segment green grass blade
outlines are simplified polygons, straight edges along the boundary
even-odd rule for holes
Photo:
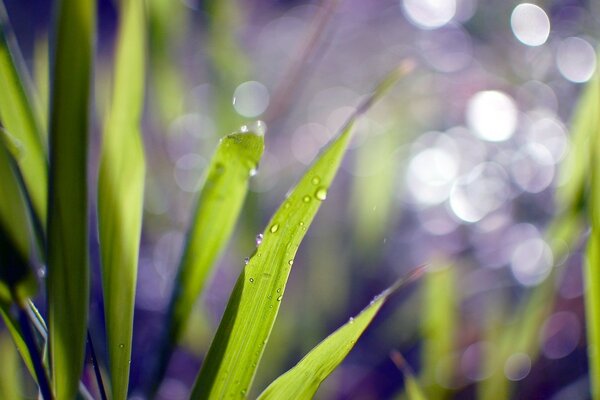
[[[243,132],[231,134],[222,139],[208,167],[204,184],[198,198],[195,213],[190,226],[171,301],[164,341],[159,360],[157,375],[152,381],[158,384],[164,373],[171,353],[174,347],[181,338],[195,302],[206,282],[212,268],[231,236],[247,193],[250,176],[254,173],[264,149],[263,126],[261,122],[253,129],[259,133]]]
[[[352,128],[357,117],[363,113],[393,85],[408,69],[406,64],[387,77],[371,97],[360,106],[341,132],[318,157],[271,219],[263,234],[263,240],[240,275],[192,392],[192,399],[236,397],[244,396],[248,391],[275,321],[297,249],[327,193],[351,138]]]
[[[20,354],[22,359],[31,375],[35,379],[36,376],[30,354],[26,344],[24,340],[17,320],[13,318],[10,312],[10,308],[8,304],[0,301],[0,315],[11,336],[14,345]]]
[[[77,391],[83,366],[89,298],[88,233],[87,182],[88,105],[95,25],[95,2],[91,0],[62,0],[57,3],[57,25],[55,29],[50,125],[50,183],[48,217],[48,240],[47,244],[48,258],[48,305],[50,356],[54,395],[59,399],[73,399]]]
[[[128,389],[138,257],[142,220],[145,171],[145,161],[140,129],[144,98],[145,20],[144,2],[139,0],[125,0],[120,2],[120,18],[111,106],[106,118],[100,164],[98,191],[98,221],[101,255],[105,314],[112,393],[114,399],[126,399]]]
[[[30,227],[25,199],[21,190],[18,173],[18,167],[14,159],[14,152],[19,150],[12,148],[19,145],[15,143],[11,144],[6,140],[7,136],[0,131],[0,259],[0,301],[22,301],[36,292],[37,283],[30,268],[29,259],[32,250],[30,243]]]
[[[14,345],[10,339],[9,335],[4,332],[0,332],[0,364],[2,367],[0,370],[0,398],[5,399],[21,399],[23,391],[23,384],[21,375],[18,355]]]
[[[600,200],[600,176],[598,170],[600,166],[600,157],[597,152],[600,141],[600,126],[597,124],[589,128],[589,145],[586,149],[589,153],[590,168],[587,174],[590,186],[588,212],[591,229],[591,233],[588,240],[585,273],[586,290],[584,296],[585,300],[587,335],[588,355],[590,367],[590,380],[592,399],[600,399],[600,208],[597,204]],[[600,93],[600,83],[597,78],[592,83],[594,91]],[[589,111],[597,114],[598,108]]]
[[[395,351],[391,353],[391,358],[395,365],[402,373],[404,377],[404,392],[406,399],[411,400],[423,400],[427,399],[412,369],[401,354],[401,353]]]
[[[383,305],[389,296],[406,283],[419,276],[423,270],[422,266],[408,276],[380,294],[360,313],[330,335],[314,348],[300,361],[291,369],[271,383],[258,398],[262,400],[293,399],[312,399],[321,384],[335,369],[342,362]]]
[[[47,209],[47,190],[48,184],[45,148],[42,139],[41,124],[39,116],[33,105],[32,101],[30,80],[10,26],[4,3],[0,0],[0,81],[2,85],[0,92],[0,120],[9,133],[22,144],[23,149],[17,161],[25,182],[27,190],[30,194],[35,212],[40,221],[45,221]]]

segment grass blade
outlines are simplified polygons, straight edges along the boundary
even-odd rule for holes
[[[335,369],[344,359],[351,350],[364,331],[369,325],[389,296],[405,284],[420,276],[424,267],[419,267],[406,278],[399,281],[394,285],[380,294],[360,313],[330,335],[309,352],[300,362],[287,372],[278,378],[258,397],[262,400],[277,399],[312,399],[320,385]]]
[[[170,356],[175,346],[181,337],[195,302],[204,285],[212,267],[231,236],[247,192],[249,179],[255,170],[264,150],[263,124],[259,123],[253,130],[258,133],[241,132],[228,135],[222,139],[207,170],[205,182],[198,198],[194,217],[187,236],[187,242],[183,253],[170,304],[166,331],[157,368],[157,376],[152,380],[157,385],[164,374]]]
[[[10,26],[4,3],[0,0],[0,81],[2,85],[0,92],[0,118],[7,131],[22,144],[23,150],[17,161],[33,204],[37,217],[42,221],[46,220],[47,189],[48,185],[46,156],[42,136],[40,118],[32,104],[31,87],[30,80]]]
[[[404,377],[405,387],[405,395],[408,400],[423,400],[427,399],[417,380],[413,371],[408,364],[402,355],[398,351],[393,351],[390,356],[392,360],[396,366],[402,373]]]
[[[102,267],[102,272],[109,366],[112,385],[113,399],[123,399],[127,397],[130,367],[132,334],[139,247],[142,222],[145,169],[145,161],[140,129],[144,98],[145,27],[144,2],[137,0],[125,0],[120,2],[120,18],[111,107],[106,118],[100,164],[98,190],[98,222]]]
[[[0,332],[0,365],[2,365],[2,369],[0,371],[0,398],[7,399],[18,399],[23,398],[23,383],[21,378],[20,370],[19,359],[13,343],[6,332]]]
[[[89,298],[89,286],[87,204],[87,181],[88,106],[93,49],[95,2],[91,0],[61,0],[57,5],[53,67],[50,125],[50,186],[47,230],[48,272],[48,299],[50,362],[52,374],[54,395],[59,399],[70,399],[75,397],[83,367]]]
[[[22,301],[36,292],[37,283],[29,266],[29,259],[31,251],[29,230],[30,226],[25,205],[25,201],[15,172],[16,166],[1,140],[0,143],[0,257],[0,301],[10,302],[15,301]]]
[[[335,175],[351,138],[353,123],[363,113],[410,69],[407,63],[387,77],[371,96],[359,107],[340,133],[318,157],[271,219],[263,235],[264,239],[240,275],[192,392],[192,399],[236,397],[246,394],[252,381],[277,315],[296,251],[320,206]]]

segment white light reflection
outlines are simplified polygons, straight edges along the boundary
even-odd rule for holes
[[[517,108],[512,98],[503,92],[497,91],[482,91],[475,94],[469,101],[467,108],[466,117],[469,127],[482,139],[495,142],[507,140],[513,135],[517,125]]]
[[[418,43],[420,52],[428,63],[434,68],[439,71],[448,73],[458,71],[468,66],[472,59],[472,48],[471,37],[461,27],[451,25],[438,29],[424,32]]]
[[[404,12],[407,17],[412,23],[421,28],[428,29],[438,28],[448,23],[455,16],[456,10],[456,0],[403,0],[402,4]]]
[[[508,196],[509,192],[506,172],[503,167],[496,163],[490,162],[486,162],[479,165],[466,175],[458,179],[453,186],[450,195],[449,204],[452,211],[455,216],[464,222],[473,223],[478,221],[497,209],[504,203]]]
[[[549,152],[552,158],[552,162],[555,164],[559,163],[565,156],[569,145],[566,127],[553,115],[546,113],[538,116],[536,115],[529,115],[534,118],[534,119],[527,132],[528,139],[545,147]]]
[[[544,323],[540,335],[540,339],[542,351],[545,356],[550,359],[559,359],[567,356],[573,352],[578,345],[581,334],[580,322],[577,316],[573,312],[565,311],[559,311],[548,317]]]
[[[550,29],[550,21],[546,13],[543,9],[536,5],[528,3],[522,3],[515,7],[512,13],[510,22],[512,30],[516,38],[525,45],[532,46],[539,46],[545,43],[549,37]]]
[[[196,192],[200,189],[201,183],[201,178],[205,167],[207,163],[206,159],[195,153],[190,153],[181,157],[176,161],[174,175],[175,180],[180,189],[186,192]]]
[[[527,377],[530,373],[532,364],[531,359],[527,354],[523,353],[515,353],[510,356],[506,361],[504,368],[505,375],[509,380],[514,381],[519,381]]]
[[[444,201],[448,198],[453,181],[456,177],[458,172],[458,161],[455,153],[447,146],[438,145],[426,148],[415,155],[410,162],[407,171],[407,182],[409,190],[414,198],[419,202],[426,205],[438,204]]]
[[[556,59],[557,67],[561,74],[568,80],[577,83],[587,82],[592,76],[596,67],[596,55],[593,46],[583,39],[576,37],[571,37],[562,41],[558,47],[556,55]]]
[[[511,173],[518,186],[529,193],[538,193],[543,191],[552,183],[555,172],[554,162],[551,152],[545,147],[536,143],[529,143],[516,152],[510,164]]]
[[[547,243],[539,237],[526,240],[518,244],[514,250],[511,257],[511,270],[516,280],[521,284],[525,286],[535,286],[544,280],[549,274],[553,265],[553,255],[551,250]]]
[[[235,89],[233,99],[233,105],[237,113],[245,117],[252,118],[259,116],[267,109],[269,102],[269,93],[267,88],[262,83],[255,81],[248,81],[241,84]]]

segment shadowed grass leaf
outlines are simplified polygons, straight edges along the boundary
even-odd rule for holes
[[[408,364],[402,355],[398,351],[393,351],[390,356],[392,360],[396,366],[402,373],[404,377],[404,394],[407,400],[423,400],[427,399],[422,389],[419,384],[417,379],[412,369]]]
[[[263,124],[259,123],[249,131],[231,134],[222,139],[207,170],[204,184],[198,198],[194,217],[191,222],[172,297],[161,357],[158,364],[158,378],[152,379],[157,383],[163,375],[173,348],[180,339],[194,304],[204,285],[213,265],[230,238],[248,189],[249,178],[255,171],[264,149]]]
[[[95,4],[94,0],[61,0],[57,5],[54,48],[50,125],[50,182],[48,220],[48,308],[50,353],[54,395],[58,399],[72,399],[76,394],[83,366],[89,298],[88,234],[87,181],[88,105],[93,47]]]
[[[32,104],[30,80],[10,26],[4,3],[0,0],[0,80],[2,87],[0,91],[0,119],[7,130],[22,146],[21,155],[16,159],[22,174],[27,190],[31,197],[36,216],[41,221],[45,221],[46,217],[47,191],[48,184],[47,171],[47,162],[42,138],[40,118]]]
[[[263,234],[263,239],[239,277],[199,375],[194,385],[191,398],[195,399],[236,397],[245,396],[251,384],[276,318],[297,249],[320,206],[326,198],[328,189],[337,171],[352,135],[352,129],[356,119],[362,114],[410,69],[407,63],[385,79],[372,96],[363,103],[349,120],[339,135],[325,148],[273,216]]]
[[[330,335],[309,352],[303,359],[291,369],[271,383],[258,398],[262,400],[293,399],[312,399],[320,385],[335,369],[344,359],[354,346],[364,331],[369,325],[389,296],[401,287],[407,282],[411,281],[422,273],[424,267],[420,267],[403,280],[399,281],[394,285],[380,294],[360,313]],[[418,400],[423,398],[415,397],[410,397],[411,400]]]
[[[128,389],[138,257],[142,220],[145,171],[145,162],[140,130],[140,121],[143,108],[144,90],[145,30],[144,2],[137,0],[122,0],[120,4],[120,15],[111,106],[106,119],[101,154],[98,189],[98,224],[100,241],[106,326],[113,399],[126,399]]]
[[[23,385],[20,373],[19,356],[18,358],[17,352],[9,336],[4,332],[0,332],[0,364],[2,367],[0,370],[0,398],[5,399],[18,399],[23,398]]]

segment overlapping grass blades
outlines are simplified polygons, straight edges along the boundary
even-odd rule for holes
[[[50,362],[54,394],[57,399],[72,399],[76,394],[83,365],[89,298],[87,177],[88,105],[95,25],[95,2],[91,0],[62,0],[57,3],[52,82],[51,109],[49,124],[50,140],[50,170],[47,233],[49,342],[50,346]]]
[[[312,399],[321,384],[338,366],[352,349],[364,331],[369,325],[389,296],[405,284],[418,276],[423,272],[423,267],[419,267],[405,279],[398,282],[374,298],[372,302],[355,317],[351,319],[322,341],[291,369],[282,375],[267,387],[259,397],[260,400],[296,399]]]
[[[250,387],[278,312],[297,249],[321,204],[335,175],[352,136],[352,129],[357,118],[361,115],[411,68],[407,63],[388,76],[351,117],[338,136],[324,149],[272,217],[261,237],[261,242],[240,275],[230,298],[223,317],[192,391],[192,399],[236,397],[245,396]]]
[[[124,0],[120,2],[119,25],[111,105],[105,123],[98,183],[98,222],[102,267],[102,273],[106,326],[112,393],[113,399],[126,399],[128,389],[138,258],[142,221],[145,172],[145,159],[140,127],[144,101],[145,51],[145,11],[144,2],[139,0]]]
[[[9,22],[4,3],[0,0],[0,81],[2,85],[0,92],[0,121],[10,135],[14,137],[20,144],[22,148],[19,156],[16,161],[22,174],[26,189],[29,193],[35,213],[35,217],[44,223],[46,218],[48,177],[47,176],[47,161],[42,137],[40,117],[32,104],[32,94],[30,80]]]
[[[588,127],[589,137],[589,145],[584,148],[588,150],[589,170],[587,170],[587,177],[590,185],[589,192],[588,215],[591,227],[591,232],[587,246],[587,258],[584,273],[586,285],[585,299],[588,348],[589,370],[592,399],[600,399],[600,208],[599,204],[600,198],[600,173],[598,169],[600,165],[600,156],[598,152],[600,144],[600,124],[598,124],[598,113],[600,109],[600,80],[596,71],[595,77],[590,83],[590,90],[595,94],[594,98],[584,105],[589,113],[595,115],[594,124]]]
[[[161,351],[153,380],[157,384],[162,379],[172,351],[181,337],[195,302],[205,284],[213,266],[230,238],[248,190],[249,179],[255,173],[264,149],[264,125],[260,121],[253,126],[243,128],[243,132],[234,133],[222,138],[206,172],[204,183],[198,198],[193,218],[192,218],[172,295]]]

